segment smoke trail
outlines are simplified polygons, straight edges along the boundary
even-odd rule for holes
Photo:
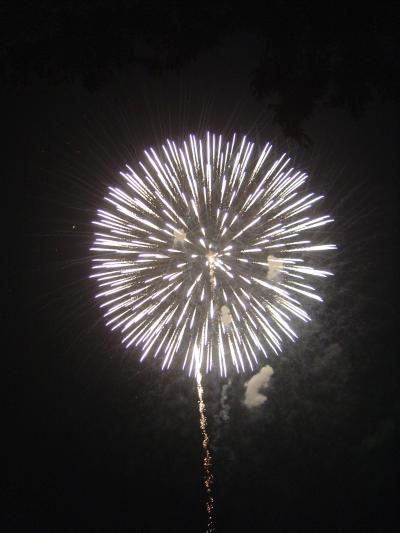
[[[222,387],[221,395],[220,400],[220,410],[219,417],[222,423],[223,422],[227,422],[229,421],[229,417],[230,405],[228,401],[228,390],[232,383],[232,379],[229,379],[228,383],[224,384]]]
[[[204,458],[203,462],[204,474],[204,483],[206,491],[206,506],[208,518],[206,533],[211,533],[215,531],[214,527],[213,518],[214,500],[212,495],[213,477],[211,470],[212,459],[209,447],[209,437],[207,433],[207,421],[205,404],[203,398],[203,389],[201,383],[202,377],[200,371],[197,374],[197,382],[198,400],[200,419],[200,427],[203,439],[202,443],[204,451]]]
[[[228,391],[232,384],[232,380],[230,378],[229,381],[222,386],[220,398],[218,406],[218,412],[214,416],[214,425],[215,429],[213,435],[213,439],[211,449],[216,450],[221,437],[221,433],[224,426],[228,424],[230,415],[230,403],[228,400]]]

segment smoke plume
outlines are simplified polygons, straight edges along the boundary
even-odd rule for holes
[[[249,408],[253,408],[261,405],[267,400],[267,396],[259,391],[264,391],[269,385],[271,377],[274,373],[272,366],[267,365],[262,367],[260,371],[252,377],[249,381],[245,383],[245,393],[244,404]]]

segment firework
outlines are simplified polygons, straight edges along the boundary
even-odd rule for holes
[[[327,276],[331,274],[312,265],[326,251],[336,246],[313,241],[320,228],[333,221],[329,216],[316,214],[316,206],[322,197],[303,190],[307,174],[290,167],[290,159],[284,154],[275,159],[269,142],[257,155],[253,142],[235,136],[225,142],[221,135],[208,134],[203,138],[190,137],[180,144],[167,140],[161,148],[145,150],[145,160],[134,169],[129,166],[122,172],[123,182],[120,187],[110,187],[106,200],[107,207],[100,209],[94,223],[98,228],[93,246],[93,277],[97,279],[101,291],[97,294],[109,327],[120,331],[125,347],[136,346],[143,360],[149,355],[161,358],[163,370],[175,362],[192,375],[217,368],[223,377],[233,368],[238,372],[257,367],[271,352],[280,353],[285,336],[293,341],[297,336],[293,322],[311,320],[303,305],[308,299],[321,300],[310,280]]]

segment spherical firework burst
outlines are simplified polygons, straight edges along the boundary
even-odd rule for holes
[[[308,299],[321,300],[308,280],[317,277],[325,277],[331,273],[313,267],[311,261],[316,254],[335,248],[333,244],[321,244],[311,241],[316,229],[332,221],[329,216],[311,216],[314,205],[323,197],[299,192],[308,175],[289,167],[290,160],[285,154],[276,160],[272,159],[270,143],[256,156],[253,143],[235,136],[226,143],[220,136],[209,134],[199,140],[193,135],[179,145],[169,140],[158,150],[145,151],[146,162],[121,173],[125,181],[123,188],[110,187],[106,200],[109,208],[99,210],[95,223],[100,229],[95,235],[93,269],[100,288],[99,298],[109,326],[122,332],[123,342],[127,347],[134,345],[141,350],[141,360],[149,355],[162,357],[162,368],[168,368],[174,360],[191,373],[217,368],[224,377],[232,366],[238,371],[255,368],[270,351],[279,353],[284,336],[295,341],[296,335],[291,322],[298,320],[308,321],[309,317],[301,302]]]

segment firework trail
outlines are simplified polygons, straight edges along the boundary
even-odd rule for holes
[[[197,373],[197,382],[198,400],[200,419],[200,426],[202,437],[202,444],[204,452],[203,466],[204,472],[204,485],[206,493],[206,507],[208,520],[207,525],[206,533],[210,533],[214,532],[213,516],[214,500],[212,493],[213,477],[211,469],[212,467],[212,460],[209,445],[209,437],[207,431],[207,421],[205,404],[203,398],[203,388],[201,382],[202,376],[200,372]]]

